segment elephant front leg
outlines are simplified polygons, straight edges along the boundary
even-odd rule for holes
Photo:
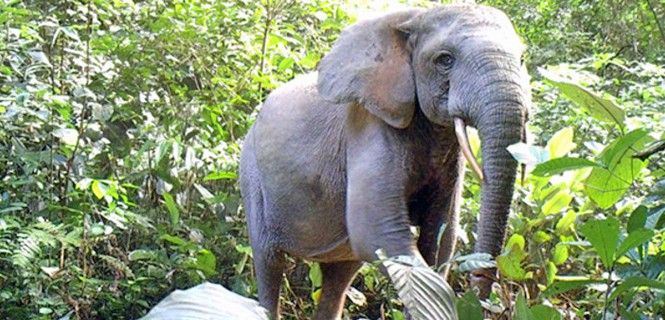
[[[346,220],[350,243],[355,255],[362,260],[369,262],[377,259],[376,250],[383,249],[388,257],[404,255],[423,260],[416,247],[415,238],[411,232],[405,190],[405,173],[400,168],[401,160],[388,155],[378,156],[373,154],[374,149],[370,148],[365,150],[354,158],[348,160],[347,185],[347,199]]]
[[[420,212],[415,212],[420,228],[420,234],[418,240],[418,249],[428,264],[438,267],[451,260],[456,246],[460,207],[463,184],[463,161],[457,156],[448,161],[444,167],[444,173],[435,187],[422,198],[414,199],[420,203]],[[447,278],[449,267],[445,267],[440,273]]]

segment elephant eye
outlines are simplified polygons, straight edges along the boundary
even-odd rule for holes
[[[434,63],[438,66],[442,67],[446,69],[450,69],[454,63],[455,59],[453,55],[449,52],[446,51],[442,52],[434,59]]]

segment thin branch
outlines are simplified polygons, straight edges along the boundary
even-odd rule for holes
[[[69,186],[69,182],[71,173],[75,158],[80,147],[83,133],[87,127],[89,119],[88,111],[89,107],[89,98],[87,94],[84,97],[84,104],[80,114],[79,124],[78,125],[78,134],[74,148],[71,155],[66,164],[66,168],[63,188],[62,193],[62,200],[65,205],[67,205],[67,190]],[[92,12],[91,0],[88,1],[87,18],[87,25],[86,29],[88,36],[86,43],[85,61],[86,61],[85,69],[86,83],[86,89],[90,86],[91,81],[90,72],[90,43],[92,35],[92,17],[91,10]]]
[[[664,43],[665,41],[665,32],[663,26],[662,26],[657,14],[650,0],[646,0],[646,2],[651,12],[654,17],[656,24],[660,32],[661,37]]]
[[[654,154],[663,151],[665,151],[665,139],[655,142],[652,146],[645,150],[634,154],[633,157],[639,159],[643,161],[645,160]]]

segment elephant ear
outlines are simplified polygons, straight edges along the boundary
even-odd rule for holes
[[[414,116],[416,94],[414,78],[407,43],[408,34],[403,31],[402,25],[411,18],[419,14],[420,10],[409,10],[394,13],[378,18],[364,21],[356,24],[344,31],[334,45],[332,51],[321,60],[318,71],[318,90],[324,99],[337,103],[358,102],[370,112],[392,126],[398,128],[406,128]]]

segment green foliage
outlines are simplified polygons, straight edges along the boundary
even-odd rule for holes
[[[353,12],[385,10],[389,1],[361,2],[326,0],[288,1],[134,0],[36,1],[3,1],[0,12],[0,179],[0,318],[34,319],[71,318],[139,318],[169,292],[210,279],[246,296],[256,297],[252,260],[237,183],[238,159],[243,137],[255,117],[261,102],[271,90],[297,75],[312,71],[342,29],[353,20]],[[349,292],[345,312],[351,318],[405,319],[404,305],[420,304],[457,312],[462,319],[498,318],[507,314],[519,319],[560,319],[563,314],[596,319],[654,317],[665,314],[665,160],[662,152],[643,159],[634,157],[665,139],[664,5],[654,0],[614,3],[572,0],[522,1],[479,1],[505,9],[529,47],[527,63],[533,74],[534,107],[529,118],[535,144],[518,144],[510,148],[518,160],[534,169],[516,184],[516,199],[510,219],[509,239],[500,257],[472,253],[481,186],[472,178],[465,181],[461,240],[449,281],[460,297],[442,288],[447,300],[424,298],[398,300],[398,292],[408,288],[400,281],[396,290],[375,266],[364,266]],[[319,265],[292,262],[282,303],[284,319],[309,319],[322,291]],[[500,289],[482,304],[468,288],[467,273],[473,269],[498,267]],[[410,273],[428,288],[441,281]],[[431,1],[405,1],[411,5],[432,6]],[[478,137],[471,135],[474,150],[478,150]]]

